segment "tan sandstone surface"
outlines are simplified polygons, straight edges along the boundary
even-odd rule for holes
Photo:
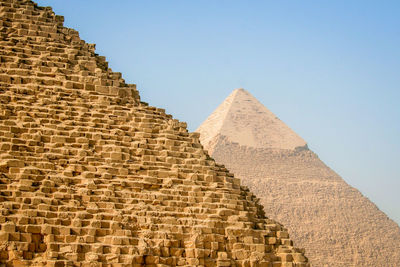
[[[38,6],[29,0],[0,0],[0,266],[183,266],[302,267],[309,266],[302,250],[294,247],[286,229],[275,221],[267,218],[256,197],[226,169],[214,161],[203,149],[197,133],[188,133],[185,123],[175,120],[163,110],[141,102],[135,85],[126,84],[119,73],[112,72],[104,58],[96,54],[94,46],[83,41],[75,30],[63,27],[63,17],[55,15],[51,8]]]
[[[306,248],[306,254],[313,266],[335,266],[396,267],[400,266],[400,227],[390,219],[357,190],[350,186],[339,176],[319,159],[317,155],[308,149],[305,141],[289,128],[250,94],[241,88],[233,92],[209,117],[198,129],[201,142],[214,158],[225,165],[260,198],[267,214],[281,222],[289,228],[291,237],[295,243]]]

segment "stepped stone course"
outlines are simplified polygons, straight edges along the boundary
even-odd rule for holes
[[[56,16],[49,7],[40,7],[28,0],[0,0],[0,266],[189,266],[300,267],[309,266],[304,250],[295,248],[285,228],[275,221],[267,218],[256,197],[223,166],[216,163],[203,149],[197,133],[188,133],[185,123],[175,120],[163,110],[141,102],[135,85],[126,84],[119,73],[112,72],[104,58],[94,53],[94,45],[85,43],[74,30],[63,27],[63,17]]]
[[[249,93],[242,89],[234,91],[209,117],[197,130],[201,135],[201,141],[205,147],[216,160],[224,164],[254,192],[270,217],[278,220],[288,227],[291,237],[295,243],[306,249],[306,254],[313,266],[336,266],[395,267],[400,266],[400,227],[390,219],[356,189],[351,187],[339,176],[322,162],[317,155],[308,149],[306,142],[282,122]]]

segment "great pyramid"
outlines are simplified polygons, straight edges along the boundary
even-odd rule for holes
[[[201,134],[200,139],[204,146],[217,161],[223,163],[253,191],[261,200],[267,214],[281,222],[289,228],[291,236],[295,243],[305,248],[310,262],[314,266],[341,266],[396,267],[400,266],[400,227],[390,219],[357,190],[348,185],[344,180],[322,162],[315,153],[309,150],[306,142],[280,120],[249,93],[241,88],[233,92],[208,118],[197,130]]]
[[[63,27],[63,17],[55,15],[50,7],[40,7],[29,0],[0,0],[0,266],[217,266],[268,267],[273,266],[300,267],[309,266],[303,250],[294,248],[287,231],[281,224],[267,218],[254,195],[221,165],[217,164],[203,149],[197,133],[188,133],[185,123],[175,120],[162,109],[149,106],[141,101],[135,86],[124,82],[120,73],[112,72],[104,58],[95,54],[95,46],[84,42],[75,30]]]

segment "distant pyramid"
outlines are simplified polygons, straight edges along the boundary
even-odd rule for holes
[[[290,230],[292,239],[301,246],[306,248],[307,254],[313,266],[353,266],[396,267],[400,266],[400,228],[371,202],[358,191],[349,185],[339,176],[322,162],[317,155],[308,149],[306,142],[280,120],[244,89],[237,89],[213,112],[197,130],[201,134],[200,139],[203,145],[217,161],[224,164],[252,190],[260,198],[267,214],[285,224]]]
[[[243,89],[235,89],[224,101],[206,120],[198,129],[197,131],[201,133],[201,142],[208,147],[208,143],[220,135],[227,137],[229,141],[236,142],[242,145],[257,148],[292,149],[306,146],[306,142],[249,93]]]

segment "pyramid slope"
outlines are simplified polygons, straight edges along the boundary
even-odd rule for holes
[[[221,129],[230,109],[235,97],[239,90],[234,90],[217,108],[195,132],[202,132],[201,141],[203,144],[207,144],[211,142],[213,138],[218,135],[221,131]]]
[[[255,196],[221,165],[216,164],[203,149],[197,133],[188,133],[185,123],[175,120],[163,110],[141,102],[135,86],[126,84],[119,73],[112,72],[103,58],[94,53],[94,47],[81,40],[77,32],[62,26],[63,18],[55,15],[50,8],[39,7],[29,0],[2,0],[0,4],[0,172],[0,265],[11,266],[276,266],[309,266],[302,250],[295,248],[284,226],[266,217]]]
[[[400,227],[390,219],[358,191],[347,184],[344,180],[328,167],[311,150],[296,150],[261,148],[256,148],[232,142],[229,138],[219,134],[208,147],[214,158],[225,165],[229,169],[260,198],[267,214],[283,223],[289,227],[291,236],[295,243],[306,248],[306,254],[313,266],[374,266],[378,267],[393,266],[400,266]]]
[[[306,142],[278,118],[247,91],[243,89],[236,89],[222,103],[205,121],[196,131],[201,133],[201,141],[203,145],[208,148],[213,141],[219,135],[225,136],[231,141],[247,146],[261,148],[284,149],[293,149],[306,146]]]

